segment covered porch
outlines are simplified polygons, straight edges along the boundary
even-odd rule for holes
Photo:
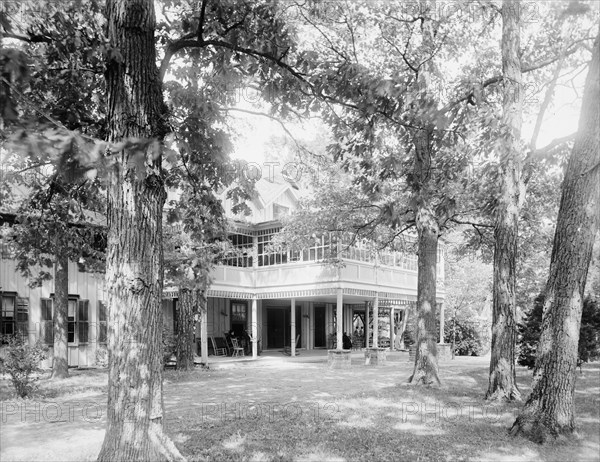
[[[240,294],[233,294],[228,298],[209,298],[209,308],[201,315],[197,328],[199,340],[199,353],[206,364],[209,353],[214,352],[211,342],[233,330],[235,324],[241,323],[240,328],[247,332],[250,347],[243,358],[257,359],[261,355],[269,354],[280,355],[284,352],[294,358],[300,350],[304,351],[342,349],[337,346],[344,346],[344,333],[352,340],[352,349],[359,351],[366,347],[383,347],[390,351],[404,350],[404,335],[409,317],[416,316],[416,302],[406,295],[335,287],[333,288],[299,292],[254,294],[250,299],[240,301]],[[225,355],[229,352],[219,352]]]

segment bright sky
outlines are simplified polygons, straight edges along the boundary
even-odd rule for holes
[[[571,134],[577,131],[581,101],[581,96],[585,79],[587,72],[582,72],[575,81],[575,89],[563,86],[557,86],[553,103],[547,110],[537,143],[537,148],[542,148],[554,140]],[[240,135],[235,144],[234,158],[242,159],[262,165],[264,162],[269,140],[273,135],[287,137],[287,135],[279,123],[262,116],[251,115],[239,112],[234,114]],[[311,122],[304,123],[304,127],[297,123],[285,122],[286,127],[293,133],[295,137],[304,138],[308,137],[311,132]],[[525,115],[524,119],[522,135],[524,142],[530,141],[534,126],[536,113],[530,116]],[[525,104],[534,104],[536,107],[544,96],[543,91],[539,95],[527,94]],[[242,102],[238,107],[259,112],[263,109],[253,107],[249,102]]]

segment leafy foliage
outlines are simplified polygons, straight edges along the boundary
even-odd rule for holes
[[[35,374],[41,372],[40,362],[46,358],[47,351],[47,347],[40,342],[30,346],[25,336],[16,334],[18,335],[7,335],[3,336],[7,344],[2,350],[0,357],[0,371],[9,375],[12,383],[18,396],[22,398],[29,396],[35,391],[37,378]]]
[[[584,301],[583,306],[579,336],[578,353],[578,358],[577,362],[579,366],[583,363],[595,360],[600,358],[600,306],[597,299],[592,298],[588,296]],[[519,345],[520,351],[517,363],[530,369],[534,369],[541,329],[544,302],[545,298],[542,294],[535,298],[534,306],[527,314],[523,323],[519,325]]]
[[[541,327],[544,301],[544,297],[541,295],[535,299],[533,308],[527,313],[522,324],[519,324],[519,333],[520,335],[518,344],[519,348],[518,364],[526,367],[530,369],[534,369],[538,343],[541,332]]]
[[[454,319],[450,319],[445,323],[444,334],[444,339],[445,343],[454,343],[455,354],[462,356],[481,356],[487,354],[491,345],[491,340],[489,324],[484,324],[478,321],[461,316]]]

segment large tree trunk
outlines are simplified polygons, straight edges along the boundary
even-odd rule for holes
[[[515,320],[516,310],[516,266],[518,231],[521,158],[520,151],[520,136],[521,132],[523,99],[521,69],[519,54],[520,45],[519,0],[504,0],[502,8],[503,27],[502,34],[502,59],[504,92],[502,125],[507,129],[500,158],[501,181],[497,207],[494,234],[493,313],[492,341],[488,391],[485,399],[496,400],[517,400],[521,397],[516,383],[515,360],[516,326]]]
[[[194,335],[195,321],[194,316],[198,309],[200,301],[200,290],[196,289],[180,289],[179,294],[177,316],[176,349],[177,369],[182,370],[189,370],[194,368]]]
[[[427,182],[430,176],[431,158],[431,137],[433,133],[431,129],[422,129],[415,135],[415,154],[414,179],[413,187],[416,197],[417,206],[416,223],[418,234],[418,266],[416,354],[413,373],[409,379],[409,383],[426,385],[439,384],[437,348],[436,287],[437,261],[437,250],[439,234],[439,225],[428,201]]]
[[[573,406],[580,326],[585,287],[594,239],[600,224],[599,200],[600,190],[600,136],[598,130],[600,123],[600,80],[599,76],[600,34],[594,44],[592,60],[586,81],[579,124],[579,132],[570,157],[562,187],[562,194],[553,245],[549,277],[546,287],[542,324],[531,394],[511,430],[511,434],[521,434],[534,441],[542,443],[550,437],[569,436],[574,432],[575,427]]]
[[[67,320],[68,312],[68,257],[66,252],[57,252],[55,272],[55,290],[53,316],[53,337],[54,335],[53,348],[52,379],[60,379],[68,377],[68,339],[67,328],[68,324]]]
[[[165,433],[162,392],[162,312],[161,301],[163,284],[162,211],[166,195],[160,169],[160,159],[151,152],[140,153],[141,147],[130,147],[116,153],[116,162],[110,169],[108,184],[108,241],[106,278],[108,295],[109,323],[109,369],[107,429],[98,461],[149,461],[182,459],[181,455]],[[108,0],[106,5],[108,38],[112,48],[119,50],[108,60],[106,75],[107,84],[109,141],[117,142],[127,138],[145,139],[162,137],[165,131],[161,116],[164,112],[161,84],[157,72],[154,40],[155,14],[152,0]],[[141,153],[146,160],[143,164],[137,160]]]
[[[409,379],[410,383],[427,385],[440,384],[438,372],[437,344],[436,289],[436,278],[438,235],[437,222],[431,212],[426,209],[419,211],[420,217],[417,218],[418,238],[418,284],[417,307],[417,331],[415,363],[413,373]]]

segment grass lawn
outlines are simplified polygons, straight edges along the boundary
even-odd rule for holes
[[[507,430],[519,409],[519,404],[489,405],[482,400],[487,384],[488,358],[459,358],[441,365],[442,389],[423,389],[404,385],[412,369],[404,355],[384,366],[368,367],[356,357],[350,370],[329,370],[323,362],[305,362],[242,363],[227,370],[198,370],[188,373],[166,372],[165,401],[168,431],[188,460],[315,460],[420,460],[587,461],[600,460],[600,364],[585,365],[577,380],[576,407],[579,439],[558,445],[541,446],[508,435]],[[93,460],[101,444],[105,419],[106,373],[94,371],[82,371],[61,383],[43,382],[40,397],[30,401],[23,415],[23,404],[13,400],[3,402],[0,460]],[[518,382],[524,395],[528,395],[531,372],[519,368]],[[35,420],[34,402],[41,405],[41,419]],[[0,383],[0,392],[6,397],[9,384],[5,380]],[[63,410],[61,420],[47,418],[58,415],[58,407]],[[73,416],[63,411],[68,408],[74,409]]]

